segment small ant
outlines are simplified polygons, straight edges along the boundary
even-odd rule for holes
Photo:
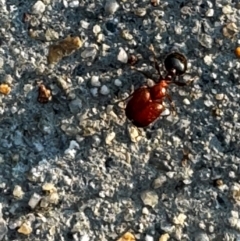
[[[183,54],[176,52],[171,53],[165,58],[164,63],[165,68],[167,72],[166,76],[162,77],[155,53],[152,44],[150,48],[154,56],[154,61],[155,67],[159,75],[158,83],[151,87],[144,86],[137,89],[129,96],[130,100],[128,102],[126,106],[125,113],[128,119],[137,127],[145,127],[149,125],[157,119],[165,109],[163,102],[164,98],[167,98],[172,104],[172,99],[167,90],[169,84],[175,84],[179,86],[184,86],[188,84],[176,81],[176,77],[183,75],[187,69],[187,59]],[[147,74],[133,67],[131,68],[141,73],[148,78]]]

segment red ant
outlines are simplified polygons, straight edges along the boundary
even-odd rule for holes
[[[176,77],[183,75],[187,69],[187,61],[186,57],[182,54],[177,52],[173,52],[166,57],[164,61],[164,65],[167,72],[166,76],[163,78],[160,72],[160,70],[153,47],[152,45],[150,48],[154,56],[154,61],[155,67],[159,75],[159,83],[158,83],[151,87],[144,86],[139,88],[135,90],[133,94],[129,97],[130,99],[127,104],[125,111],[127,117],[135,126],[140,127],[145,127],[149,125],[157,119],[165,109],[163,102],[164,98],[167,98],[172,104],[172,99],[167,90],[169,84],[175,84],[179,86],[184,86],[188,84],[176,81]],[[147,74],[134,68],[137,71],[141,73],[148,78]]]

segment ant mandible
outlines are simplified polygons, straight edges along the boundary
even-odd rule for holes
[[[128,119],[137,127],[146,127],[156,120],[161,114],[165,109],[163,102],[164,98],[167,98],[172,104],[172,99],[167,90],[169,84],[175,84],[179,86],[184,86],[188,84],[176,81],[176,77],[183,75],[187,69],[187,60],[185,56],[179,52],[175,52],[171,53],[165,58],[164,63],[165,68],[167,72],[166,76],[162,77],[155,53],[152,44],[150,48],[154,56],[154,61],[155,67],[159,75],[159,82],[151,87],[144,86],[137,89],[130,95],[129,100],[126,106],[125,113]],[[134,68],[133,69],[141,73],[146,77],[148,77],[147,74]]]

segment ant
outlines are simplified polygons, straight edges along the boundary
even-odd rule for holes
[[[187,60],[185,56],[179,52],[175,52],[171,53],[165,58],[164,63],[165,68],[167,72],[166,76],[164,78],[161,74],[159,66],[153,46],[151,44],[150,49],[153,54],[155,67],[159,75],[158,83],[151,87],[144,86],[137,89],[129,96],[130,100],[128,102],[126,106],[125,113],[128,119],[137,127],[146,127],[156,120],[161,114],[165,109],[163,102],[164,98],[167,98],[172,105],[172,99],[167,90],[169,84],[175,84],[179,86],[184,86],[188,84],[176,81],[176,77],[183,75],[187,69]],[[131,68],[141,73],[148,78],[147,74],[133,67]]]

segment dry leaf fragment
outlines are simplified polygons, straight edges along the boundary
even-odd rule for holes
[[[71,54],[82,46],[82,42],[79,37],[72,37],[68,36],[63,40],[56,44],[50,46],[49,49],[48,58],[48,62],[49,64],[56,63],[62,59],[62,58]]]
[[[117,240],[120,241],[136,241],[136,240],[133,234],[129,232],[127,232],[119,239]]]
[[[39,85],[39,89],[38,102],[42,103],[46,103],[50,101],[52,98],[51,90],[46,88],[45,85],[41,84]]]
[[[6,95],[8,95],[10,93],[11,89],[9,85],[7,84],[0,84],[0,93]]]

